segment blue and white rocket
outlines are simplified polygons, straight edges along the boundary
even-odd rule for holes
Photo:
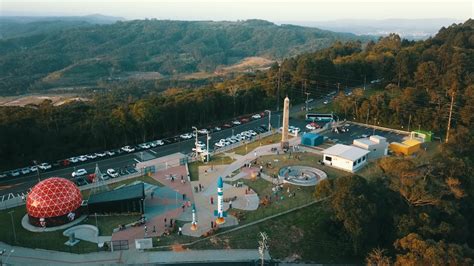
[[[216,224],[221,224],[225,223],[225,221],[224,217],[227,217],[227,212],[224,211],[223,191],[223,182],[222,177],[219,177],[217,181],[217,210],[214,211],[214,216],[218,217],[217,218],[216,221]]]
[[[196,214],[195,204],[193,202],[192,209],[192,221],[191,230],[195,231],[197,229],[197,225]]]

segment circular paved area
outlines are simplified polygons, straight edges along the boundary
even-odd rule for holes
[[[282,167],[279,171],[279,177],[283,182],[288,183],[295,185],[302,186],[314,186],[323,179],[327,178],[327,174],[323,171],[316,168],[304,166],[288,166],[286,167]]]

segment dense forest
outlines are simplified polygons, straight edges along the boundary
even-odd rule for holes
[[[436,36],[425,41],[413,42],[402,40],[394,34],[363,47],[360,42],[335,43],[331,47],[317,52],[304,54],[284,60],[280,66],[276,64],[268,71],[242,75],[230,80],[210,84],[198,89],[172,87],[161,93],[151,84],[143,91],[135,82],[124,86],[113,83],[106,84],[107,89],[95,93],[92,102],[76,102],[60,106],[53,106],[48,100],[37,106],[15,107],[0,107],[0,168],[7,169],[29,164],[33,159],[45,161],[61,159],[79,154],[102,150],[164,137],[188,130],[192,125],[205,126],[239,115],[269,108],[274,109],[286,94],[296,103],[304,101],[306,91],[311,92],[314,98],[340,87],[362,84],[364,79],[382,79],[387,89],[368,96],[358,89],[349,97],[338,96],[334,104],[340,116],[363,121],[376,119],[382,123],[393,125],[408,125],[409,120],[413,127],[420,125],[425,129],[434,131],[439,135],[445,134],[451,98],[454,102],[452,125],[453,129],[452,143],[458,142],[460,150],[471,156],[468,152],[474,150],[471,125],[474,120],[473,55],[474,42],[473,31],[473,20],[441,30]],[[278,79],[281,84],[277,95]]]
[[[72,86],[83,84],[95,85],[99,80],[119,78],[129,72],[156,72],[169,77],[178,74],[202,71],[213,72],[217,66],[233,64],[246,57],[258,55],[278,59],[317,49],[328,47],[337,40],[344,41],[359,39],[366,41],[371,38],[345,33],[338,33],[312,28],[288,25],[279,26],[269,22],[260,20],[251,20],[234,22],[141,20],[116,22],[109,25],[95,25],[72,28],[66,27],[70,22],[64,22],[66,28],[34,35],[0,40],[0,94],[16,94],[33,91],[40,91],[59,84]],[[40,22],[50,27],[49,22]]]

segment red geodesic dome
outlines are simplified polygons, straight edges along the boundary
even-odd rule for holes
[[[80,191],[74,183],[66,179],[57,177],[53,177],[44,180],[35,185],[28,195],[26,204],[27,212],[30,217],[41,218],[46,218],[63,216],[75,211],[81,206],[82,200],[82,196]]]

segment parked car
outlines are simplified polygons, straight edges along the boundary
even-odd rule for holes
[[[324,100],[323,104],[327,105],[329,102],[328,100]]]
[[[255,114],[251,117],[254,119],[260,119],[261,117],[261,115],[259,114]]]
[[[152,147],[150,145],[146,143],[141,143],[143,144],[139,144],[138,146],[143,149],[149,149]]]
[[[105,152],[101,152],[94,154],[99,157],[104,157],[108,154]]]
[[[7,175],[4,171],[4,173],[0,173],[0,178],[4,178],[8,176]]]
[[[30,172],[30,168],[23,168],[22,170],[21,168],[21,173],[24,174],[29,174]]]
[[[162,140],[157,140],[153,142],[158,146],[162,146],[166,143]]]
[[[316,128],[315,123],[311,123],[306,125],[306,129],[311,130],[315,130]]]
[[[35,172],[39,169],[38,168],[35,164],[35,166],[31,166],[30,169],[31,172]]]
[[[79,162],[79,158],[75,157],[71,157],[70,159],[69,157],[69,161],[72,163],[78,163]]]
[[[200,134],[204,134],[202,135],[209,133],[208,129],[199,129],[198,132]]]
[[[215,128],[214,126],[214,130],[217,131],[221,131],[222,130],[221,127],[216,126]]]
[[[106,173],[111,177],[114,178],[119,176],[118,172],[113,169],[107,169]]]
[[[80,178],[78,178],[74,180],[77,186],[81,186],[86,185],[88,184],[86,180],[82,177]]]
[[[94,154],[90,154],[85,156],[89,159],[95,159],[98,157]]]
[[[37,166],[39,167],[39,168],[43,170],[51,169],[53,167],[49,164],[47,163],[43,163]]]
[[[87,175],[87,171],[84,169],[79,169],[77,170],[72,173],[72,177],[82,176]]]
[[[88,158],[86,156],[82,155],[78,157],[79,161],[83,162],[87,160]]]
[[[227,123],[222,126],[225,128],[230,128],[234,125],[231,123]]]
[[[241,123],[245,123],[249,122],[249,118],[241,118],[240,121]]]
[[[241,122],[237,120],[235,120],[231,122],[233,123],[231,124],[237,125],[241,125]]]
[[[115,155],[115,151],[111,150],[109,151],[108,151],[105,153],[109,156],[114,156]]]
[[[186,134],[182,134],[181,133],[180,138],[185,139],[191,139],[193,136],[193,134],[189,133],[184,133]]]
[[[134,148],[130,146],[125,146],[121,148],[123,151],[130,153],[135,151],[135,148]]]
[[[225,146],[225,143],[223,142],[218,142],[213,145],[219,148],[221,148]]]
[[[16,177],[20,175],[20,171],[18,170],[14,170],[10,172],[10,174],[12,177]]]

